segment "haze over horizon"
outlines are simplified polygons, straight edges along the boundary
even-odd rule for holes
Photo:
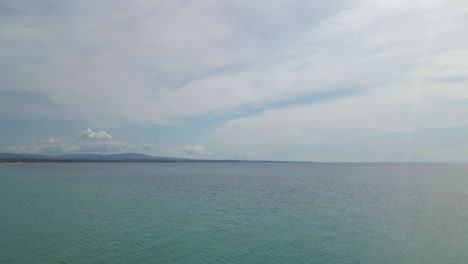
[[[404,0],[317,1],[285,0],[241,2],[237,1],[112,1],[108,0],[84,1],[4,1],[0,0],[0,152],[59,154],[84,152],[105,154],[132,152],[161,156],[213,159],[243,159],[333,161],[408,161],[467,162],[468,150],[468,7],[465,1],[453,0]]]

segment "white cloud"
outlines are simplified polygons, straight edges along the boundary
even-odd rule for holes
[[[129,3],[89,2],[55,5],[45,8],[39,3],[28,5],[9,3],[13,8],[22,11],[8,17],[0,27],[3,63],[12,71],[5,74],[4,89],[44,94],[53,103],[34,103],[29,106],[39,110],[31,111],[11,105],[11,113],[52,118],[73,118],[97,123],[130,121],[134,122],[175,123],[187,116],[200,115],[262,101],[277,100],[288,95],[283,84],[270,95],[268,85],[279,80],[266,78],[271,75],[271,70],[265,70],[258,76],[256,72],[271,63],[264,58],[277,64],[277,57],[282,57],[293,39],[301,42],[300,36],[303,31],[340,9],[344,1],[329,1],[327,5],[320,5],[312,2],[277,0],[268,7],[261,3],[252,3],[241,5],[234,1],[222,2],[216,1],[179,3],[168,1],[133,1]],[[240,79],[232,81],[232,77],[217,74],[228,71]],[[266,83],[257,91],[256,83]],[[30,46],[20,45],[16,43],[35,43]],[[244,65],[253,65],[246,70]],[[286,80],[285,85],[292,84]]]
[[[35,140],[21,144],[12,145],[1,147],[0,145],[0,151],[18,153],[52,154],[81,153],[116,153],[135,152],[149,154],[154,154],[158,152],[157,146],[155,144],[142,142],[138,143],[133,143],[114,141],[108,133],[104,131],[93,132],[89,127],[87,130],[82,131],[76,139],[67,139],[49,138],[45,140]],[[84,139],[104,139],[102,140],[82,140]]]
[[[59,145],[63,144],[63,141],[59,139],[54,138],[50,138],[48,139],[43,143],[45,143],[51,145]]]
[[[203,146],[199,144],[195,144],[197,145],[181,147],[176,149],[172,149],[168,150],[168,153],[173,155],[192,156],[205,156],[213,154]]]
[[[42,154],[53,154],[68,153],[79,152],[80,146],[76,144],[72,143],[64,142],[63,140],[54,138],[50,138],[46,140],[36,141],[36,140],[22,144],[12,145],[5,147],[1,148],[1,151],[16,153],[21,153]]]
[[[137,145],[121,142],[109,141],[106,141],[102,142],[94,142],[82,144],[79,144],[79,150],[80,152],[89,153],[119,153],[132,151],[139,150],[138,146]]]
[[[138,143],[134,144],[130,143],[114,141],[71,141],[69,142],[57,139],[49,139],[44,141],[33,141],[28,143],[9,146],[0,148],[2,152],[24,153],[43,154],[57,154],[80,153],[119,153],[134,152],[152,154],[158,150],[154,144],[146,143]]]
[[[0,88],[0,113],[4,116],[85,120],[89,126],[132,122],[166,124],[180,123],[186,118],[267,105],[273,109],[275,102],[302,101],[301,105],[282,104],[282,108],[266,110],[258,115],[227,121],[213,134],[224,145],[242,145],[244,149],[260,153],[283,150],[297,146],[337,145],[358,142],[363,145],[374,146],[390,133],[409,133],[426,129],[444,129],[467,126],[468,81],[468,36],[465,32],[468,21],[468,9],[463,1],[427,0],[405,1],[329,1],[325,4],[318,4],[314,1],[275,1],[269,5],[255,1],[245,4],[229,1],[178,2],[137,0],[130,3],[99,1],[56,4],[44,9],[40,3],[21,4],[14,1],[7,4],[21,11],[5,17],[0,25],[0,78],[3,84]],[[315,100],[313,104],[301,99],[330,91],[343,90],[349,88],[363,92],[345,97]],[[405,153],[403,149],[388,150],[392,153]],[[183,147],[172,151],[184,153]]]
[[[462,142],[453,143],[441,134],[437,139],[426,140],[418,139],[418,147],[408,138],[421,136],[422,131],[433,129],[445,130],[468,127],[468,91],[466,87],[468,63],[464,58],[468,55],[467,36],[461,33],[468,20],[468,10],[460,6],[461,2],[451,1],[361,1],[356,7],[326,20],[310,31],[309,46],[298,46],[297,52],[304,57],[288,60],[279,66],[284,68],[284,75],[272,74],[272,79],[302,82],[310,88],[295,90],[302,85],[288,85],[290,93],[283,89],[277,89],[286,96],[294,92],[302,93],[337,87],[360,87],[365,92],[348,96],[265,111],[259,114],[229,121],[219,127],[214,135],[225,146],[241,146],[272,151],[293,153],[297,158],[297,149],[306,149],[314,155],[327,155],[323,149],[335,149],[331,156],[339,157],[346,147],[348,152],[342,156],[372,159],[371,148],[377,157],[383,152],[401,152],[414,147],[411,151],[426,153],[435,153],[434,149],[441,148],[440,141],[453,148],[453,154],[448,159],[459,160],[463,149],[468,146]],[[394,133],[403,135],[398,140],[390,136]],[[272,87],[281,82],[277,80]]]
[[[105,131],[102,131],[104,130],[94,132],[89,128],[88,128],[85,130],[80,132],[77,138],[80,139],[112,139],[112,136],[110,135]]]
[[[231,156],[232,159],[249,160],[255,160],[268,159],[268,154],[266,153],[259,153],[252,151],[246,151],[244,152],[238,152]]]
[[[453,155],[449,158],[456,158],[459,152],[454,150],[467,147],[463,141],[455,141],[443,134],[445,130],[468,127],[468,122],[465,117],[468,112],[467,98],[463,99],[463,94],[441,93],[444,89],[457,87],[463,92],[462,84],[452,84],[440,83],[436,85],[422,82],[411,85],[395,84],[373,90],[367,93],[320,103],[264,111],[259,115],[232,120],[222,125],[215,131],[214,135],[223,146],[242,146],[249,149],[262,150],[279,153],[293,153],[298,149],[307,149],[312,153],[324,148],[331,149],[341,148],[353,149],[357,152],[366,149],[373,149],[376,156],[394,149],[396,153],[409,147],[424,152],[422,149],[446,147],[450,145],[454,149]],[[442,132],[438,137],[424,138],[422,134],[435,129]]]
[[[168,113],[177,116],[199,115],[241,106],[261,104],[299,97],[324,91],[347,88],[359,88],[373,90],[393,84],[413,86],[415,82],[423,82],[428,85],[433,85],[435,80],[468,80],[468,74],[464,69],[468,68],[468,63],[463,59],[468,53],[468,48],[465,44],[468,40],[462,26],[468,23],[466,9],[462,9],[454,2],[443,1],[395,2],[391,4],[373,1],[362,1],[356,7],[329,18],[303,32],[284,49],[265,60],[241,69],[220,74],[192,81],[175,91],[171,91],[160,98],[166,98]],[[440,86],[430,92],[453,95],[461,93],[466,95],[466,90],[458,90],[458,86],[448,87]]]

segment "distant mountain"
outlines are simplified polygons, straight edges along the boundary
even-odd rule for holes
[[[84,153],[78,154],[50,155],[28,154],[6,153],[0,153],[0,162],[157,162],[161,162],[190,161],[191,159],[172,157],[168,157],[154,156],[142,154],[134,153],[112,154],[88,154]]]

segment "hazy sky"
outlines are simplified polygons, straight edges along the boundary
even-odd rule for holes
[[[332,161],[468,161],[468,3],[463,0],[373,0],[353,1],[327,0],[319,1],[303,0],[236,1],[74,0],[0,0],[0,152],[45,153],[111,153],[134,152],[181,157]]]

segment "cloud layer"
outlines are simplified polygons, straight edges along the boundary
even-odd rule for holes
[[[54,138],[50,138],[46,140],[36,140],[6,147],[0,147],[0,152],[22,153],[43,154],[56,154],[79,153],[119,153],[136,152],[140,153],[153,154],[158,152],[157,148],[154,144],[146,143],[131,143],[107,140],[105,141],[94,141],[72,140],[63,140]]]
[[[103,131],[95,132],[89,128],[80,132],[78,137],[71,139],[67,139],[49,138],[45,140],[36,140],[15,145],[11,145],[6,147],[0,147],[0,152],[22,153],[43,154],[55,154],[78,153],[121,153],[134,152],[155,155],[169,155],[173,156],[198,157],[202,156],[206,157],[212,154],[207,148],[200,144],[192,145],[170,149],[161,149],[156,144],[150,143],[131,143],[112,140],[112,138],[107,132]]]
[[[201,142],[211,149],[226,149],[223,157],[230,157],[235,153],[264,153],[257,158],[294,159],[313,159],[328,152],[332,160],[373,158],[372,149],[382,150],[381,161],[396,156],[429,158],[437,161],[449,154],[449,159],[458,160],[468,146],[461,139],[452,140],[450,136],[468,128],[468,70],[468,34],[468,10],[464,1],[426,0],[407,1],[337,0],[323,2],[294,0],[274,0],[267,5],[258,1],[240,4],[236,1],[102,1],[23,2],[13,1],[0,4],[0,9],[5,10],[0,17],[0,102],[0,117],[6,118],[42,120],[78,120],[87,126],[110,127],[131,125],[152,126],[181,126],[198,119],[217,119],[217,127],[191,142]],[[104,148],[118,148],[107,132],[88,129],[80,133],[79,139],[93,139]],[[197,154],[206,155],[210,152],[189,142],[189,147],[170,148],[173,153],[183,155]],[[178,146],[176,139],[167,145]]]
[[[330,1],[326,6],[302,1],[275,1],[267,7],[260,3],[251,3],[245,6],[233,1],[180,2],[166,1],[135,1],[131,3],[98,1],[94,2],[65,2],[45,6],[37,1],[26,4],[14,2],[4,4],[11,12],[10,16],[5,16],[1,27],[2,63],[8,71],[3,74],[4,85],[2,90],[11,97],[21,91],[21,98],[29,103],[28,109],[19,108],[5,100],[3,108],[9,110],[8,114],[15,112],[25,116],[38,116],[52,118],[75,118],[89,122],[120,122],[125,121],[167,124],[180,122],[184,117],[202,115],[234,108],[247,104],[255,104],[292,96],[285,85],[292,84],[288,80],[277,87],[269,87],[278,81],[270,78],[272,72],[283,71],[283,67],[278,65],[294,46],[290,46],[291,40],[304,40],[304,32],[324,18],[343,8],[343,1]],[[42,101],[23,99],[29,97],[44,97]],[[265,67],[273,62],[276,67]]]

